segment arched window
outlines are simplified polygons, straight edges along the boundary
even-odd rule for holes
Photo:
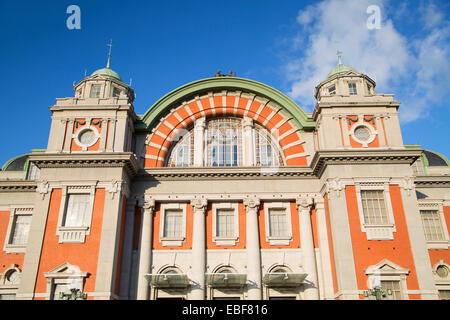
[[[271,133],[263,127],[259,125],[255,125],[255,150],[256,162],[255,162],[257,166],[278,166],[283,164],[283,160],[277,146],[273,141]]]
[[[194,134],[193,130],[189,131],[184,131],[185,135],[180,135],[178,143],[173,147],[170,156],[167,166],[172,167],[187,167],[193,165],[194,149]]]
[[[208,121],[205,125],[196,127],[188,131],[183,129],[173,141],[166,164],[169,167],[188,167],[194,165],[194,157],[196,166],[221,167],[228,167],[249,165],[256,166],[280,166],[284,165],[283,157],[277,141],[273,137],[270,131],[258,124],[252,124],[249,131],[247,127],[244,134],[243,122],[242,118],[224,117],[222,118],[214,118]],[[250,146],[253,150],[245,150]]]
[[[206,145],[206,166],[237,166],[242,165],[242,127],[240,119],[228,118],[217,118],[219,119],[214,119],[208,122],[206,130],[206,138],[207,136]]]

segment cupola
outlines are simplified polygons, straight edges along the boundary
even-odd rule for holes
[[[134,99],[134,91],[129,86],[122,82],[122,80],[118,73],[110,68],[112,43],[108,44],[109,48],[107,63],[106,67],[97,70],[87,77],[82,80],[74,86],[75,97],[79,99],[96,99],[125,98],[132,102]]]
[[[343,52],[337,51],[338,59],[338,65],[329,72],[326,79],[319,84],[315,89],[315,96],[318,101],[323,97],[328,96],[357,97],[375,95],[374,88],[376,84],[373,80],[366,75],[359,72],[354,68],[342,63],[341,54]]]

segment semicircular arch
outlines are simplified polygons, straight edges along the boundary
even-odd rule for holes
[[[178,88],[162,98],[141,118],[145,124],[153,128],[146,141],[147,145],[145,167],[162,167],[172,143],[180,136],[180,132],[192,126],[198,119],[203,118],[207,119],[222,116],[247,117],[269,130],[272,134],[276,133],[281,149],[286,160],[286,165],[306,165],[306,155],[302,145],[301,133],[314,127],[312,120],[289,98],[278,91],[266,85],[247,79],[230,77],[225,79],[215,78],[201,80]]]

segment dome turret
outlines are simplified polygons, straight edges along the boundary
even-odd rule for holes
[[[109,68],[109,65],[107,68],[103,68],[96,71],[91,74],[91,76],[98,75],[99,75],[116,79],[120,81],[122,81],[120,77],[116,72]]]
[[[338,66],[337,66],[331,70],[329,74],[327,75],[327,79],[337,74],[349,72],[350,71],[357,72],[353,67],[342,64],[341,57],[341,53],[343,52],[338,51]]]

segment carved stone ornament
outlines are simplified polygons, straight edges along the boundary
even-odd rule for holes
[[[155,205],[155,200],[149,195],[145,195],[144,202],[144,203],[142,207],[145,211],[146,212],[153,212]]]
[[[112,180],[110,185],[106,188],[109,193],[110,191],[111,197],[111,199],[114,199],[114,195],[119,191],[119,181],[115,180]]]
[[[296,199],[296,204],[300,211],[304,211],[305,210],[309,211],[312,206],[314,203],[314,199],[311,197],[301,197]]]
[[[208,202],[207,199],[203,198],[195,198],[191,200],[191,205],[195,211],[205,210],[206,207]]]
[[[344,186],[344,185],[340,179],[338,178],[336,178],[326,182],[328,192],[333,191],[335,191],[336,192],[338,197],[340,196],[340,191],[343,190]]]
[[[254,210],[259,208],[260,204],[260,199],[255,197],[248,197],[243,200],[243,201],[245,208],[246,206],[246,211],[250,211],[248,210],[250,209]]]
[[[414,183],[413,179],[409,177],[405,177],[402,182],[402,187],[407,191],[407,195],[410,196],[411,192],[412,191],[414,187]]]
[[[40,181],[37,185],[36,191],[42,195],[42,199],[44,199],[46,193],[47,194],[49,190],[49,185],[48,181]]]

